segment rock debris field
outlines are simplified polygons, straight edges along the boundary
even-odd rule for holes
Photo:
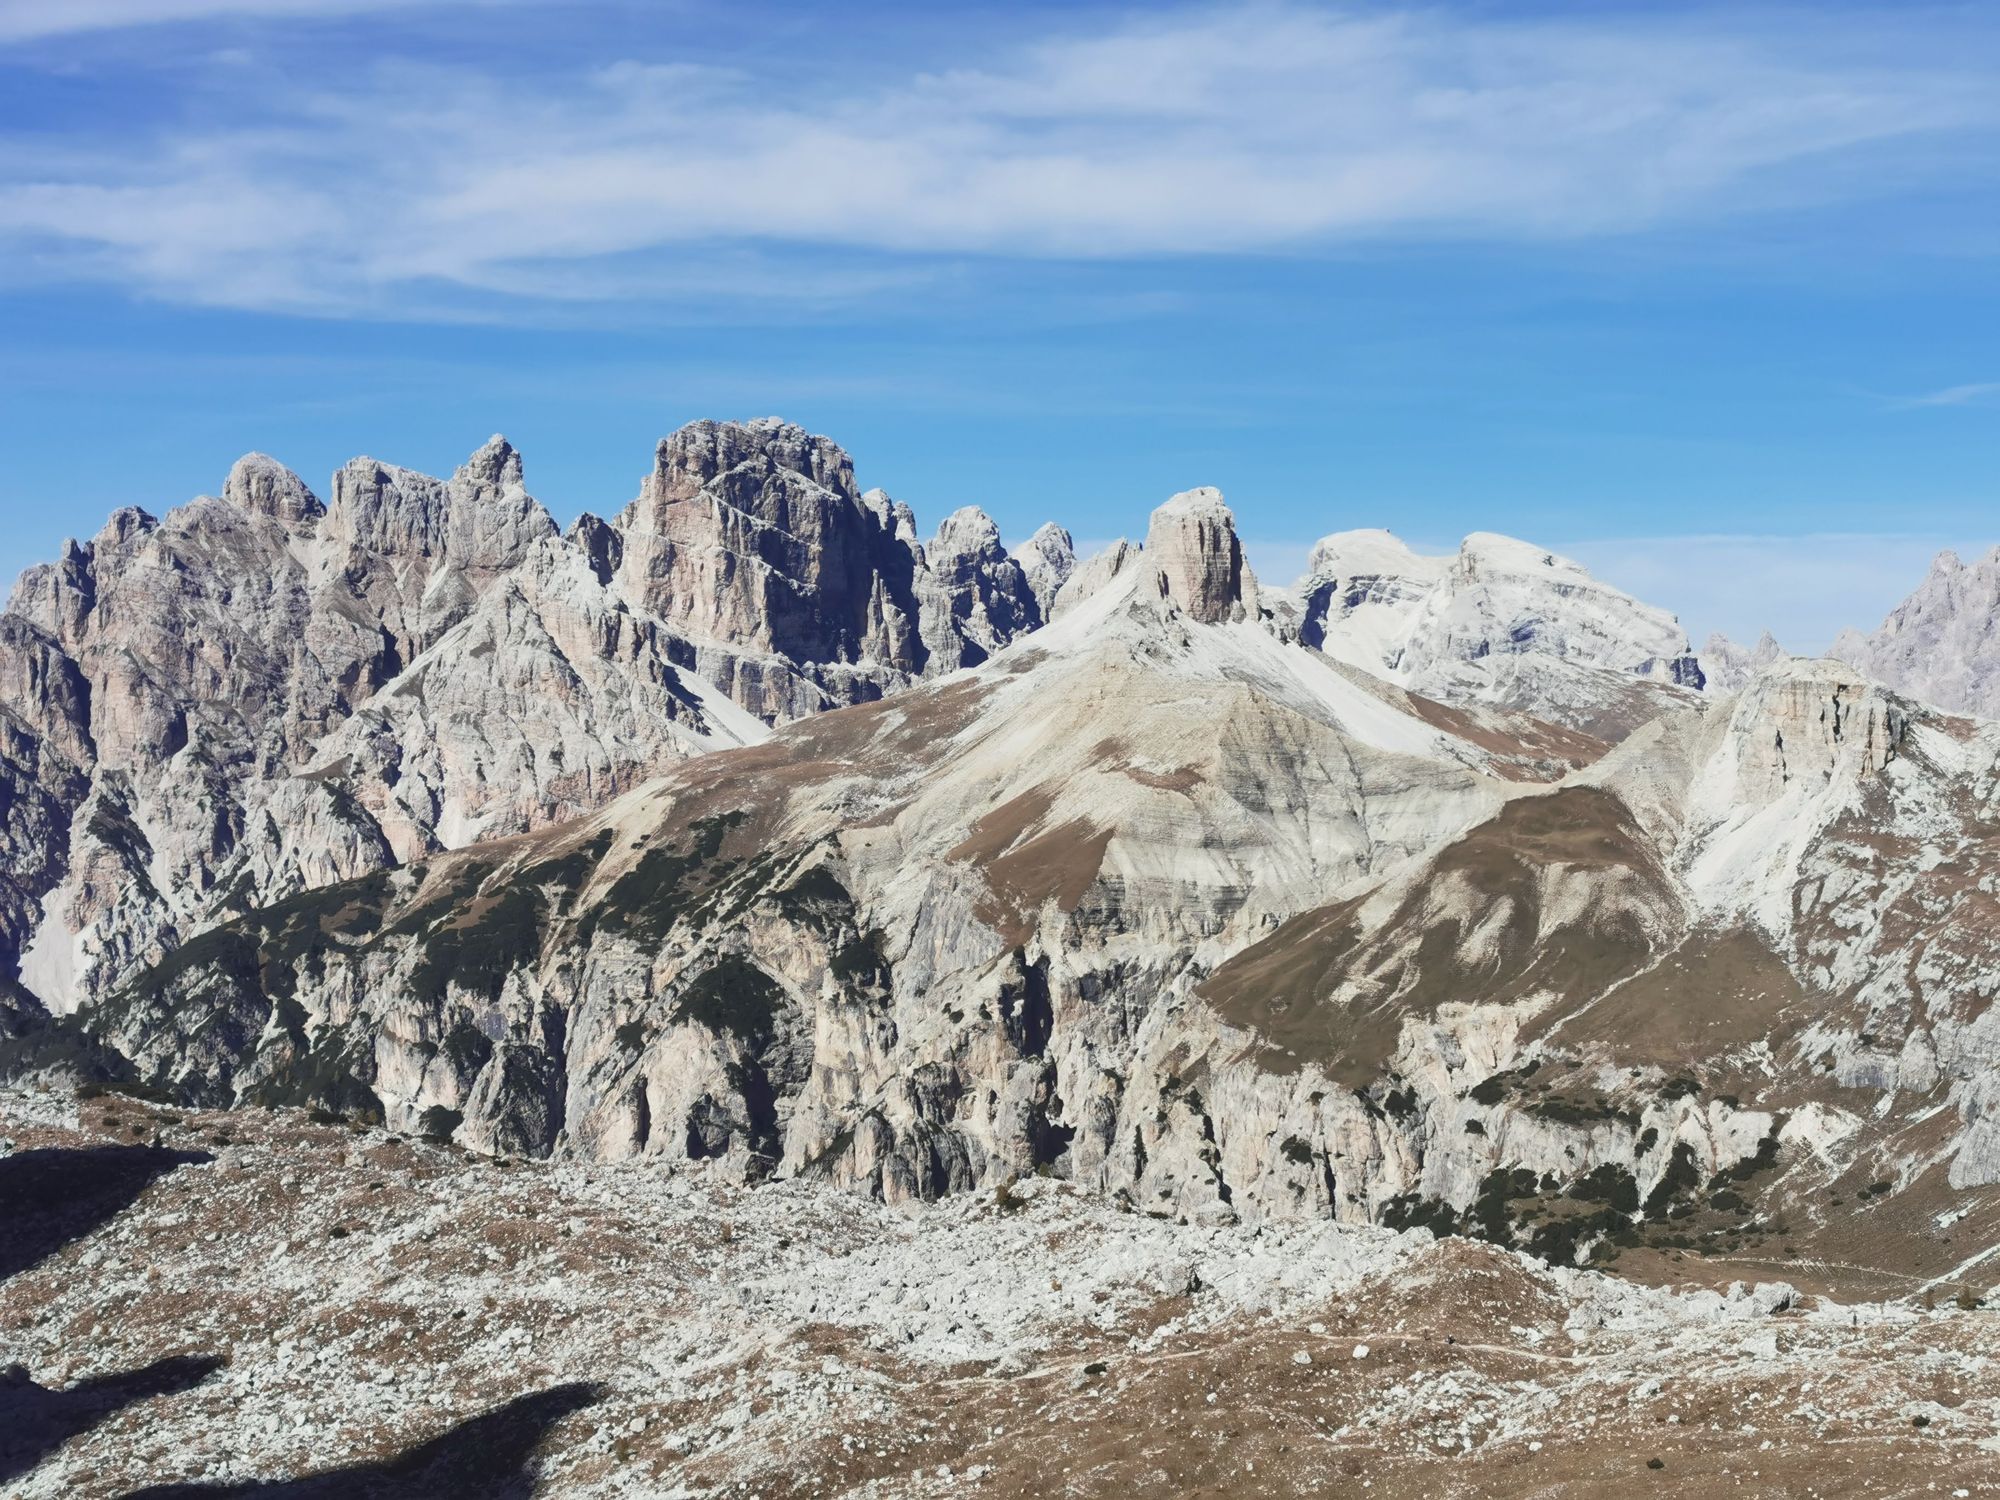
[[[698,1496],[1184,1495],[1581,1496],[1607,1495],[1962,1496],[2000,1492],[2000,1386],[1994,1314],[1950,1306],[1840,1305],[1775,1284],[1675,1292],[1539,1265],[1482,1243],[1342,1225],[1186,1225],[1122,1211],[1049,1178],[907,1208],[792,1182],[747,1189],[644,1163],[509,1162],[287,1111],[191,1112],[108,1093],[88,1099],[14,1089],[0,1105],[0,1493],[23,1500],[105,1496]]]

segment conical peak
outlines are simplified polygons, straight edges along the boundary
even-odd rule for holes
[[[953,512],[941,523],[930,547],[930,553],[935,561],[958,557],[975,557],[1004,552],[996,523],[978,506],[965,506]]]
[[[252,452],[238,459],[231,469],[223,490],[224,499],[248,511],[286,522],[298,522],[323,514],[324,506],[297,474],[268,455]]]
[[[1236,534],[1233,515],[1218,488],[1202,487],[1178,493],[1152,513],[1145,548],[1146,565],[1151,569],[1160,597],[1200,622],[1215,623],[1254,617],[1257,611],[1256,584]]]
[[[1054,522],[1045,522],[1030,537],[1027,545],[1052,554],[1065,552],[1074,558],[1074,540],[1069,530]]]
[[[503,490],[524,485],[524,470],[520,454],[503,435],[495,434],[469,457],[453,477],[480,488]]]
[[[1057,595],[1077,571],[1077,560],[1073,538],[1065,528],[1051,522],[1042,525],[1017,551],[1016,557],[1045,620],[1051,616]]]

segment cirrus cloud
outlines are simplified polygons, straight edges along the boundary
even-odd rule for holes
[[[382,61],[327,82],[232,66],[226,106],[179,112],[106,141],[14,131],[0,169],[0,247],[13,277],[83,277],[187,302],[308,311],[438,311],[526,298],[589,300],[716,283],[747,249],[869,258],[871,285],[940,258],[1110,258],[1307,252],[1359,241],[1595,236],[1883,185],[1851,160],[1902,140],[1993,126],[1997,109],[1981,77],[1943,62],[1855,62],[1853,47],[1812,54],[1791,35],[1639,20],[1493,21],[1439,11],[1359,12],[1274,3],[1068,28],[969,64],[885,67],[828,82],[686,55],[663,63],[606,57],[570,73],[499,54],[489,63]],[[366,9],[367,0],[172,0],[164,13],[282,15]],[[80,9],[104,25],[149,9],[123,0],[91,0]],[[0,8],[0,37],[21,33],[29,7]]]

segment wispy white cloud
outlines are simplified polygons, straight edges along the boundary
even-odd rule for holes
[[[283,20],[315,16],[346,15],[444,3],[440,0],[0,0],[0,43],[27,41],[89,32],[203,21],[256,19]]]
[[[1901,408],[1922,408],[2000,405],[2000,382],[1977,382],[1954,385],[1920,395],[1894,399],[1891,404]]]
[[[1969,557],[1990,548],[1995,540],[1926,533],[1823,533],[1786,536],[1730,534],[1600,539],[1559,546],[1608,582],[1678,614],[1698,646],[1714,630],[1748,644],[1767,628],[1788,649],[1805,655],[1823,651],[1843,628],[1871,630],[1922,581],[1937,553],[1950,547]]]
[[[1632,19],[1508,22],[1424,12],[1345,12],[1270,2],[1065,32],[955,69],[887,71],[831,84],[756,76],[689,57],[665,66],[616,61],[583,76],[400,64],[341,71],[338,86],[232,76],[228,126],[165,126],[92,149],[35,135],[0,141],[0,246],[15,276],[89,276],[186,301],[327,312],[447,307],[454,298],[625,298],[733,245],[875,256],[872,295],[918,260],[989,256],[1094,258],[1293,250],[1372,237],[1571,237],[1623,232],[1784,195],[1867,191],[1866,173],[1815,171],[1853,148],[1997,122],[2000,106],[1983,78],[1943,62],[1902,68],[1813,54],[1789,37]],[[27,35],[50,12],[102,27],[143,16],[320,13],[395,0],[0,0],[0,37]]]

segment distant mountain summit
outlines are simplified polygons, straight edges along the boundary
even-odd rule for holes
[[[1789,654],[1779,644],[1769,631],[1764,631],[1754,646],[1745,648],[1720,633],[1712,633],[1702,648],[1700,660],[1708,692],[1726,696],[1738,692],[1762,669],[1787,658]]]
[[[985,513],[969,506],[947,518],[927,548],[920,543],[912,510],[878,490],[859,491],[850,457],[834,443],[774,417],[746,423],[696,422],[662,440],[641,493],[609,527],[617,557],[610,583],[631,606],[660,620],[691,651],[693,668],[761,717],[775,721],[879,696],[921,678],[975,663],[1041,621],[1041,603]]]
[[[2000,547],[1968,565],[1950,550],[1939,553],[1922,583],[1871,633],[1843,630],[1828,653],[1907,693],[1946,709],[1992,717],[2000,716]]]
[[[1301,638],[1349,663],[1433,697],[1502,704],[1614,739],[1657,713],[1691,703],[1704,678],[1683,630],[1672,616],[1595,579],[1580,564],[1529,544],[1485,532],[1467,536],[1455,557],[1421,557],[1386,530],[1359,530],[1325,536],[1312,551],[1307,575],[1296,587],[1302,603]]]

